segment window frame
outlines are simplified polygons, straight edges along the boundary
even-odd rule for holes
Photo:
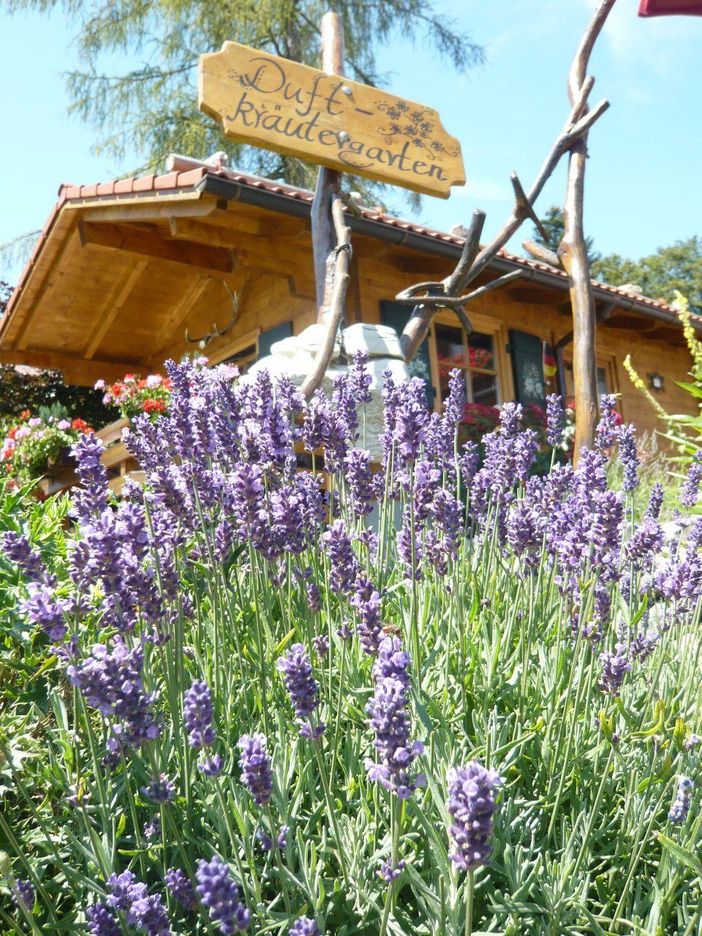
[[[504,323],[495,318],[470,311],[469,317],[476,333],[489,335],[493,341],[494,369],[464,367],[464,370],[495,375],[497,388],[497,406],[513,397],[513,389],[509,369],[506,365],[506,353],[507,337]],[[433,383],[435,394],[434,411],[441,411],[442,404],[441,397],[435,325],[443,325],[458,329],[461,333],[465,346],[467,338],[456,314],[448,309],[442,309],[435,316],[430,326],[428,340]]]

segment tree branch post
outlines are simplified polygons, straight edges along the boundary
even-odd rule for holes
[[[567,188],[564,209],[564,235],[557,253],[570,279],[570,294],[573,322],[573,372],[576,426],[574,446],[574,459],[576,463],[582,449],[593,447],[598,410],[597,390],[596,339],[596,319],[583,221],[584,188],[587,153],[587,129],[570,147]],[[575,54],[568,78],[568,91],[574,117],[584,123],[589,116],[586,99],[593,82],[586,74],[590,55],[595,42],[616,0],[601,0]]]
[[[321,384],[333,354],[336,336],[344,315],[349,278],[348,272],[351,252],[351,231],[344,221],[344,207],[340,191],[340,173],[320,166],[311,213],[311,228],[317,304],[317,323],[323,327],[323,335],[310,373],[303,382],[301,391],[308,400]],[[342,75],[344,68],[344,36],[343,23],[339,14],[330,11],[324,15],[321,25],[322,65],[325,74]]]

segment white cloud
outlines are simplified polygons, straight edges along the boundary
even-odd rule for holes
[[[668,75],[681,66],[681,60],[687,55],[691,45],[691,39],[698,42],[702,37],[699,19],[687,16],[672,16],[644,18],[638,16],[639,0],[620,0],[611,11],[605,24],[603,34],[616,63],[620,68],[636,72],[639,78],[653,73],[660,77]],[[598,0],[582,0],[583,4],[592,11],[598,6]]]

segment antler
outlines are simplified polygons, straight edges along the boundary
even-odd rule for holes
[[[199,346],[202,351],[216,337],[223,337],[229,333],[235,326],[239,315],[239,298],[237,293],[233,292],[227,283],[223,281],[225,287],[229,293],[232,303],[232,314],[230,322],[221,331],[215,322],[212,326],[212,331],[199,338],[191,338],[187,327],[185,333],[186,341],[191,344],[195,344]]]

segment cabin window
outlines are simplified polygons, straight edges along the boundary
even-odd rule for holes
[[[495,340],[493,335],[476,331],[467,336],[461,327],[437,322],[432,329],[436,355],[438,391],[440,400],[446,399],[449,389],[449,377],[451,370],[457,368],[463,372],[466,388],[466,395],[469,402],[493,407],[500,402],[500,392],[495,351]]]
[[[598,399],[603,395],[616,392],[610,363],[602,360],[598,360],[597,365],[597,393]],[[572,361],[564,361],[564,368],[566,399],[567,406],[574,406],[574,390],[573,367]]]

